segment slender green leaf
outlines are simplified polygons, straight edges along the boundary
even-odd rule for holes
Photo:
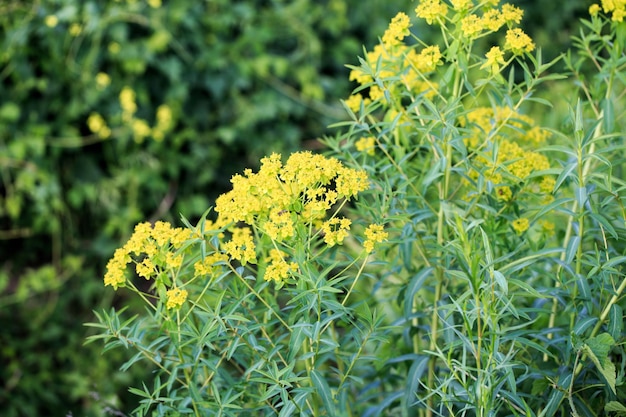
[[[317,392],[320,397],[329,416],[334,416],[336,415],[333,397],[330,388],[320,372],[316,370],[312,370],[310,374],[311,380]]]

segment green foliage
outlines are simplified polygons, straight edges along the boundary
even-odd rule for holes
[[[623,414],[625,361],[623,325],[626,256],[623,166],[626,148],[622,142],[625,80],[623,10],[596,7],[573,42],[576,48],[561,58],[568,73],[553,72],[557,61],[543,62],[541,51],[519,26],[522,10],[495,2],[423,0],[414,11],[421,23],[435,27],[441,36],[428,42],[410,31],[412,18],[402,12],[392,19],[380,42],[351,68],[350,79],[360,84],[344,103],[350,118],[335,125],[342,131],[324,140],[330,156],[309,166],[310,154],[291,154],[284,166],[276,155],[263,159],[259,173],[249,170],[233,178],[233,189],[216,199],[217,219],[177,230],[161,223],[138,225],[130,239],[110,261],[104,284],[130,290],[149,305],[149,312],[130,319],[114,311],[99,314],[93,341],[104,339],[104,349],[132,345],[138,353],[128,364],[151,360],[159,369],[155,378],[132,391],[142,399],[136,414],[240,415],[252,410],[262,415],[564,416],[595,416],[602,412]],[[548,108],[553,91],[569,91],[568,96],[551,99],[569,101],[572,109],[556,127],[542,125],[556,116],[530,117],[525,109]],[[342,175],[361,177],[365,171],[372,183],[353,201],[337,199],[348,182]],[[129,263],[151,285],[140,290],[126,269]],[[353,170],[338,165],[337,156]]]
[[[99,302],[110,303],[109,297],[102,298],[100,286],[105,261],[137,221],[176,217],[181,212],[196,219],[227,185],[230,174],[241,167],[257,164],[260,156],[272,150],[292,151],[326,131],[323,127],[344,114],[337,101],[349,93],[344,63],[350,61],[364,43],[372,44],[393,10],[389,2],[325,1],[166,1],[112,1],[49,0],[34,2],[13,1],[0,4],[0,179],[0,251],[3,261],[0,270],[0,322],[12,324],[2,337],[0,398],[6,415],[44,415],[51,409],[97,416],[105,406],[125,410],[125,385],[132,385],[125,373],[121,392],[114,363],[101,358],[95,346],[82,347],[83,325]],[[38,316],[37,327],[24,325]],[[38,329],[45,329],[53,336],[45,338]],[[57,383],[70,374],[73,382]],[[100,400],[94,400],[89,392],[97,392]],[[33,354],[21,353],[26,345]]]

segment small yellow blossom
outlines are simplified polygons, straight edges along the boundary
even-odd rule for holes
[[[508,23],[514,23],[518,24],[521,22],[524,12],[523,10],[508,3],[507,3],[502,6],[502,10],[501,14],[503,19]]]
[[[374,249],[376,243],[380,243],[384,241],[388,238],[388,233],[384,231],[384,225],[372,224],[366,228],[365,232],[364,232],[366,239],[363,245],[367,253],[371,253]]]
[[[366,171],[358,170],[342,167],[337,172],[338,174],[336,180],[336,190],[339,196],[349,198],[357,195],[359,192],[364,191],[369,188],[369,182]]]
[[[451,0],[451,3],[455,11],[461,11],[469,9],[472,4],[472,0]]]
[[[95,77],[96,84],[98,88],[99,89],[103,89],[110,85],[111,81],[109,75],[103,72],[99,72]]]
[[[518,218],[512,222],[512,226],[514,230],[515,230],[517,234],[521,234],[526,231],[529,227],[529,220],[526,218]]]
[[[153,8],[160,8],[162,4],[162,1],[160,0],[147,0],[148,5]]]
[[[480,69],[488,69],[492,75],[500,72],[500,66],[505,64],[504,55],[503,51],[497,46],[493,46],[490,51],[486,53],[486,61],[481,65]]]
[[[410,34],[409,28],[410,26],[410,21],[409,16],[402,12],[400,12],[393,18],[388,28],[385,32],[382,38],[382,41],[385,45],[390,46],[396,45],[401,42],[404,38]]]
[[[144,278],[148,281],[156,272],[156,268],[154,264],[150,258],[146,257],[142,262],[136,265],[136,269],[137,275]]]
[[[348,232],[350,229],[351,221],[346,218],[339,218],[335,217],[328,220],[329,221],[324,222],[321,229],[324,235],[324,240],[327,245],[331,247],[337,244],[341,245],[344,239],[348,236]]]
[[[250,228],[246,227],[234,228],[232,235],[231,240],[223,244],[224,250],[228,254],[234,259],[239,261],[244,265],[248,263],[256,263],[255,245],[252,236]]]
[[[501,187],[496,187],[495,192],[496,190],[496,198],[501,201],[510,201],[512,197],[512,191],[510,187],[506,186],[499,186]]]
[[[116,42],[110,42],[108,46],[108,51],[112,54],[114,55],[119,53],[121,49],[121,48],[120,44]]]
[[[120,248],[114,252],[114,256],[108,261],[104,278],[104,282],[105,286],[111,285],[116,291],[119,286],[124,286],[126,281],[125,272],[127,264],[131,262],[131,258],[124,249]]]
[[[45,25],[49,27],[49,28],[53,28],[57,26],[59,22],[59,20],[57,16],[55,15],[49,15],[45,17],[44,21]]]
[[[126,86],[121,91],[119,95],[119,99],[120,105],[126,117],[129,117],[137,111],[137,106],[135,100],[135,92],[130,87]]]
[[[167,309],[170,309],[180,307],[186,301],[188,294],[186,290],[178,288],[174,288],[167,291],[166,294],[167,299],[166,304]]]
[[[434,23],[436,21],[440,21],[443,19],[445,19],[448,9],[447,5],[439,0],[422,0],[415,10],[416,16],[426,20],[429,25]]]
[[[82,32],[82,28],[80,24],[76,23],[72,23],[70,26],[68,32],[69,30],[70,35],[74,37],[78,36]]]
[[[176,255],[175,253],[171,252],[167,252],[166,256],[165,263],[167,267],[173,269],[177,269],[181,267],[184,258],[182,254],[180,254]]]
[[[110,137],[111,133],[110,129],[101,115],[97,113],[91,113],[87,120],[87,125],[90,130],[91,131],[96,134],[103,139]]]
[[[151,128],[145,120],[141,119],[133,119],[131,126],[133,132],[134,140],[138,143],[142,143],[145,138],[151,134]]]
[[[626,8],[625,10],[626,5],[624,5],[622,9],[616,9],[613,11],[611,20],[615,22],[623,22],[624,18],[625,16],[626,18]]]
[[[355,113],[359,111],[360,109],[361,104],[364,100],[362,94],[358,93],[356,93],[347,98],[345,101],[346,106]]]
[[[268,261],[270,262],[265,271],[264,280],[269,281],[273,281],[280,284],[298,269],[298,265],[294,262],[288,262],[285,260],[287,255],[283,252],[276,249],[272,249],[268,257]]]
[[[506,34],[505,38],[505,42],[504,49],[512,51],[516,55],[520,55],[525,52],[529,53],[533,51],[535,47],[533,42],[530,37],[519,28],[509,29]]]
[[[482,24],[483,28],[489,31],[496,32],[507,22],[503,14],[496,9],[488,9],[483,15],[481,19]]]
[[[374,155],[375,151],[376,141],[374,137],[370,136],[370,137],[361,138],[355,143],[355,147],[357,151],[365,153],[368,155]]]
[[[470,14],[461,20],[461,30],[464,36],[470,39],[477,37],[482,31],[484,27],[483,20],[478,16],[474,14]]]
[[[542,193],[548,194],[552,193],[556,184],[556,180],[554,178],[550,177],[544,177],[540,183],[539,188]]]
[[[416,68],[419,72],[426,73],[434,71],[441,61],[442,55],[440,51],[439,46],[435,45],[426,47],[418,54],[414,62]]]
[[[220,252],[216,252],[212,254],[207,256],[203,260],[197,261],[194,265],[194,276],[212,275],[218,271],[221,271],[223,265],[228,261],[228,256],[225,254]]]
[[[589,7],[588,11],[591,17],[597,17],[600,11],[600,6],[597,4],[593,4]]]
[[[554,223],[547,220],[540,220],[539,223],[544,232],[549,233],[550,233],[554,232],[555,226],[555,224]]]

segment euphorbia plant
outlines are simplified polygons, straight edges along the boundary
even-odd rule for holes
[[[624,146],[616,134],[624,107],[624,4],[615,1],[593,6],[573,52],[566,56],[568,74],[550,74],[554,62],[544,64],[533,40],[519,27],[524,11],[499,1],[427,0],[417,4],[414,19],[399,12],[375,48],[351,68],[350,78],[359,84],[345,104],[350,116],[336,137],[326,139],[329,157],[300,151],[284,161],[276,154],[263,159],[259,172],[233,176],[233,190],[225,193],[197,224],[178,229],[162,223],[139,225],[127,244],[113,256],[104,283],[129,288],[147,301],[150,313],[123,322],[117,311],[97,315],[108,347],[122,344],[139,350],[135,360],[152,360],[158,373],[153,384],[133,391],[144,397],[138,413],[213,415],[456,415],[594,415],[600,410],[624,414],[623,295],[626,279],[621,267],[626,255],[622,173]],[[538,108],[552,105],[543,97],[562,82],[583,93],[569,115],[571,130],[544,127]],[[412,23],[438,27],[441,37],[430,43],[412,33]],[[133,263],[139,278],[127,276],[127,264]],[[145,277],[151,283],[145,291],[135,283]]]

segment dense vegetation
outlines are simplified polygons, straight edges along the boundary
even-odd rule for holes
[[[0,400],[8,416],[51,414],[101,415],[109,408],[129,412],[137,398],[127,395],[125,386],[137,384],[141,369],[117,372],[127,353],[118,349],[101,358],[97,345],[82,346],[87,332],[81,324],[92,319],[92,311],[121,301],[101,288],[105,262],[140,221],[168,220],[178,224],[181,212],[189,219],[198,219],[219,194],[230,188],[229,177],[245,167],[256,167],[265,154],[318,147],[315,139],[329,132],[327,126],[347,117],[338,100],[348,97],[354,85],[349,83],[345,64],[357,64],[364,46],[370,50],[397,11],[415,6],[407,0],[358,2],[354,0],[244,1],[219,0],[204,2],[144,0],[110,1],[49,0],[32,2],[11,1],[0,4],[1,45],[0,64],[0,232],[0,321],[4,329],[0,337]],[[587,13],[584,2],[551,2],[549,8],[521,0],[518,4],[529,12],[524,24],[539,44],[542,39],[559,40],[548,47],[545,56],[555,56],[568,45],[575,15]],[[434,28],[424,25],[418,29],[428,37]]]

